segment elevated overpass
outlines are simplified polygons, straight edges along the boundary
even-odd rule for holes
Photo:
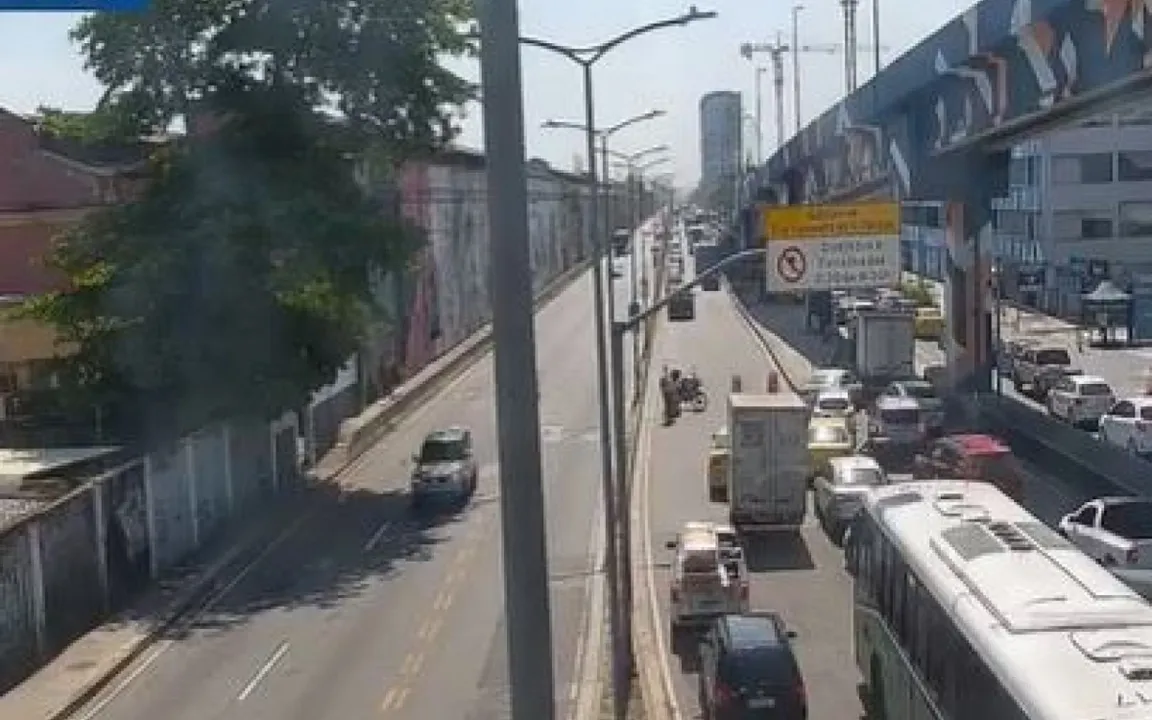
[[[1028,136],[1076,119],[1147,98],[1152,91],[1152,0],[982,0],[933,34],[808,125],[778,150],[756,174],[757,197],[779,204],[820,203],[872,198],[947,202],[948,272],[949,360],[960,376],[988,360],[991,346],[991,243],[980,240],[990,223],[992,198],[1006,194],[1010,145]]]

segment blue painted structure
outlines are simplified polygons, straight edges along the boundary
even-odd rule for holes
[[[920,199],[960,199],[957,184],[983,183],[976,170],[983,160],[973,157],[1076,112],[1101,109],[1102,103],[1119,99],[1129,100],[1152,84],[1149,68],[1152,63],[1152,3],[1147,0],[983,0],[933,34],[807,126],[771,157],[759,174],[760,183],[774,187],[778,201],[791,203],[841,199],[870,193]]]

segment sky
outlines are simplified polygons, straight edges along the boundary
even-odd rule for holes
[[[716,11],[719,17],[641,37],[617,48],[594,67],[594,90],[597,126],[608,126],[650,110],[663,110],[666,116],[625,129],[613,138],[613,149],[629,155],[657,145],[668,145],[670,161],[650,173],[672,172],[679,187],[694,186],[699,173],[699,97],[717,89],[743,92],[746,113],[755,114],[755,65],[770,67],[770,58],[762,54],[750,62],[739,55],[741,42],[774,42],[778,32],[790,41],[792,0],[520,0],[521,34],[567,45],[593,45],[640,25],[680,15],[694,1],[700,11]],[[78,14],[6,13],[0,16],[0,107],[26,114],[42,104],[72,110],[91,109],[102,88],[83,68],[83,60],[67,36]],[[541,129],[547,119],[584,122],[580,68],[567,59],[526,46],[522,53],[527,154],[569,171],[583,151],[583,137],[578,131]],[[971,4],[972,0],[880,0],[882,61],[893,60]],[[800,63],[802,119],[806,122],[836,102],[844,88],[842,54],[802,54]],[[806,0],[798,25],[801,45],[840,43],[843,36],[843,15],[839,0]],[[776,146],[774,95],[769,71],[762,78],[763,152],[767,157]],[[466,109],[460,145],[482,149],[481,109],[474,105]],[[871,42],[871,3],[863,0],[857,17],[860,43]],[[786,136],[792,129],[791,65],[785,63]],[[872,52],[860,53],[858,81],[863,84],[872,73]],[[478,78],[478,67],[457,61],[452,66],[471,79]],[[754,122],[748,122],[748,147],[754,146]]]

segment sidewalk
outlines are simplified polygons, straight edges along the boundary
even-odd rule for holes
[[[1143,394],[1152,364],[1152,348],[1114,347],[1094,347],[1077,336],[1084,332],[1082,327],[1067,320],[1045,314],[1037,310],[1013,304],[1005,304],[1000,311],[1000,331],[1002,339],[1038,338],[1045,343],[1065,348],[1071,357],[1073,365],[1083,370],[1085,374],[1100,376],[1110,383],[1119,397]],[[936,294],[942,293],[942,285],[929,280]]]

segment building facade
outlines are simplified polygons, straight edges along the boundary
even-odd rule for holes
[[[1152,114],[1145,110],[1090,119],[1030,141],[1014,149],[1011,162],[1009,196],[996,202],[992,234],[996,255],[1005,274],[1007,292],[1048,311],[1063,315],[1079,315],[1081,295],[1105,276],[1126,285],[1134,274],[1152,272]],[[1044,286],[1035,292],[1013,286],[1022,271],[1027,275],[1038,272]]]
[[[712,191],[730,183],[735,195],[743,151],[742,146],[743,126],[741,93],[734,91],[719,91],[704,95],[700,102],[701,186]]]

